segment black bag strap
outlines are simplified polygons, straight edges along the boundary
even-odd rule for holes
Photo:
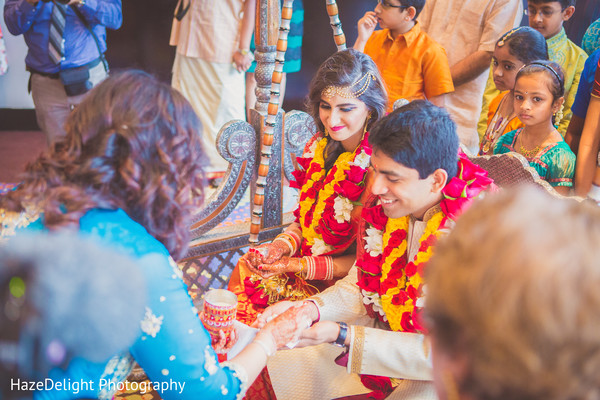
[[[87,29],[91,34],[94,40],[96,45],[99,52],[100,58],[103,64],[104,68],[107,73],[109,72],[109,66],[104,54],[101,50],[101,48],[99,40],[95,33],[81,12],[77,7],[71,6],[71,8],[82,22]]]
[[[177,6],[175,11],[174,16],[178,21],[181,21],[185,15],[186,15],[189,10],[191,4],[188,0],[188,2],[187,6],[183,6],[185,5],[183,4],[185,0],[180,0]]]

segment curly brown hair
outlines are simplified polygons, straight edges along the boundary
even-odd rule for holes
[[[189,240],[189,221],[192,211],[202,203],[204,178],[203,167],[207,162],[200,139],[202,132],[201,124],[188,101],[178,92],[145,72],[133,70],[112,75],[91,91],[66,121],[66,137],[27,167],[24,180],[17,190],[2,199],[4,208],[20,212],[26,205],[33,204],[43,212],[45,226],[51,229],[78,226],[79,219],[92,208],[122,209],[134,220],[143,226],[177,258],[184,256]]]

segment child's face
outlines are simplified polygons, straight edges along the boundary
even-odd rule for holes
[[[572,16],[575,9],[572,5],[563,10],[560,1],[554,1],[546,2],[538,1],[540,2],[528,1],[527,11],[529,22],[529,26],[537,30],[547,39],[552,37],[559,33],[562,28],[564,22],[568,20]]]
[[[390,29],[394,35],[401,34],[406,32],[411,29],[414,24],[413,18],[410,15],[410,9],[402,7],[402,6],[399,0],[379,0],[377,5],[374,10],[379,24],[382,29]]]
[[[514,89],[516,75],[519,70],[525,64],[509,52],[509,47],[506,43],[504,46],[500,46],[496,45],[493,55],[493,79],[497,89],[501,91],[510,90]]]
[[[514,111],[525,126],[536,126],[542,124],[548,124],[551,120],[554,113],[557,112],[562,102],[561,98],[555,101],[552,94],[549,89],[552,84],[551,79],[545,72],[538,72],[522,76],[515,82],[514,97]]]

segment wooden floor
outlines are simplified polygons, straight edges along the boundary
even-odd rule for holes
[[[19,176],[24,170],[26,164],[31,161],[37,158],[42,151],[46,149],[46,140],[44,134],[39,131],[0,131],[0,183],[16,183],[20,181]]]

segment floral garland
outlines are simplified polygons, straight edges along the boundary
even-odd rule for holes
[[[355,151],[342,153],[327,173],[324,167],[324,151],[329,138],[318,138],[310,144],[304,156],[296,159],[300,168],[293,172],[296,181],[290,181],[290,186],[300,189],[299,205],[294,213],[296,220],[301,225],[303,241],[299,251],[300,256],[311,255],[315,256],[339,254],[346,250],[355,240],[354,228],[351,219],[351,215],[365,189],[365,181],[370,163],[371,149],[368,145],[368,133],[365,134]],[[287,273],[268,278],[252,275],[244,279],[244,290],[251,303],[261,308],[284,299],[297,300],[305,298],[319,291],[293,274]]]
[[[295,211],[296,221],[300,223],[303,240],[301,251],[301,255],[324,255],[337,254],[343,251],[351,245],[355,238],[352,232],[351,214],[365,188],[365,180],[370,162],[371,150],[368,144],[368,134],[365,134],[357,148],[352,152],[345,152],[340,155],[333,166],[329,171],[325,171],[325,149],[329,139],[326,137],[314,142],[305,156],[297,159],[298,163],[302,168],[294,172],[295,180],[289,185],[300,189],[299,205]]]
[[[469,161],[465,154],[460,153],[457,176],[453,177],[442,190],[443,198],[440,204],[440,211],[436,212],[428,221],[424,232],[419,241],[418,252],[413,260],[407,260],[407,234],[410,216],[394,219],[388,219],[380,204],[373,207],[364,207],[362,216],[367,223],[364,239],[364,251],[362,256],[357,262],[359,277],[357,284],[361,289],[365,305],[372,316],[377,315],[383,322],[388,322],[392,330],[408,332],[424,332],[420,316],[422,304],[423,280],[423,270],[432,255],[432,251],[437,239],[476,196],[493,184],[491,179],[487,177],[487,172]]]
[[[486,189],[495,190],[494,182],[487,176],[487,172],[474,164],[461,151],[459,158],[457,175],[448,182],[442,191],[443,196],[439,210],[428,221],[424,232],[419,241],[418,251],[413,260],[407,260],[407,237],[410,216],[390,220],[385,214],[380,204],[363,208],[362,216],[366,222],[363,239],[364,247],[362,254],[357,261],[358,273],[358,282],[368,314],[388,323],[392,330],[407,332],[425,332],[421,317],[425,289],[423,279],[424,269],[433,253],[433,247],[439,238],[450,226],[459,214],[468,207],[470,203]],[[390,377],[361,375],[361,380],[365,386],[373,390],[372,398],[383,399],[394,390]]]

